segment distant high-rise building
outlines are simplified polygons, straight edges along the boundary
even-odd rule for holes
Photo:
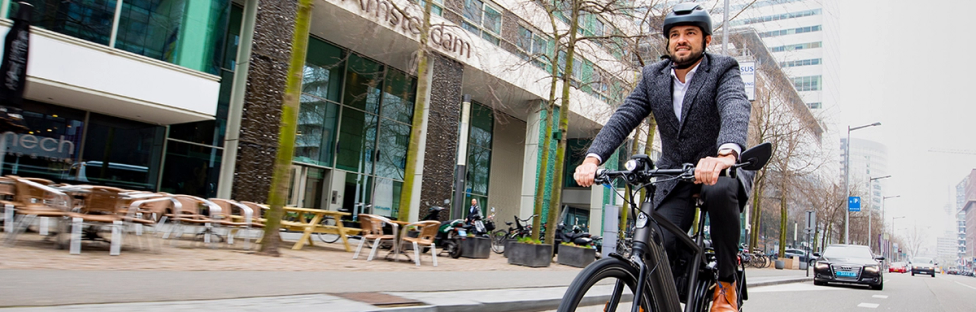
[[[957,205],[959,208],[957,215],[959,228],[957,236],[964,245],[962,249],[962,258],[968,263],[972,263],[974,257],[976,252],[976,183],[970,183],[976,180],[976,169],[973,169],[956,187],[956,193]]]
[[[859,193],[865,194],[862,203],[868,205],[873,209],[880,209],[882,204],[884,194],[884,180],[876,180],[872,181],[869,179],[887,176],[887,149],[884,144],[874,141],[869,140],[852,138],[850,161],[850,181],[852,190],[859,190]],[[841,166],[841,180],[845,178],[844,166],[845,156],[841,154],[840,162]],[[846,138],[841,138],[841,153],[843,153],[847,144]]]

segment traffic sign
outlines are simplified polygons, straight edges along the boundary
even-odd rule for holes
[[[816,228],[816,214],[814,210],[807,210],[806,213],[806,225],[805,229],[809,232],[812,229]]]
[[[848,205],[849,211],[854,212],[859,212],[861,207],[861,201],[860,197],[852,196],[850,196],[848,201]]]

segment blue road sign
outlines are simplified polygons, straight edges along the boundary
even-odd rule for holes
[[[860,197],[852,196],[850,196],[848,201],[848,205],[849,211],[854,212],[859,212],[861,207],[861,201]]]

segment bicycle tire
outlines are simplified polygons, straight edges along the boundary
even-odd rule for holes
[[[495,231],[491,234],[491,250],[497,254],[501,254],[504,253],[506,240],[508,239],[508,233],[504,230],[500,229]]]
[[[606,257],[606,258],[593,262],[580,272],[568,288],[557,310],[561,312],[575,311],[579,306],[588,306],[604,302],[604,310],[608,310],[611,305],[616,305],[621,302],[609,302],[613,294],[584,298],[594,285],[602,280],[609,278],[616,279],[615,284],[620,284],[628,289],[621,289],[621,301],[626,300],[624,292],[628,293],[632,301],[636,287],[639,272],[638,268],[628,262],[615,257]],[[650,293],[651,289],[649,285],[645,285],[646,292],[642,295],[641,306],[644,311],[663,311],[656,306],[654,298]],[[614,310],[625,308],[618,305]],[[631,311],[627,307],[625,311]]]
[[[316,233],[317,237],[322,241],[326,243],[334,243],[340,239],[340,235],[336,234],[320,233]],[[336,226],[336,220],[332,217],[325,217],[321,222],[322,225],[331,226]]]

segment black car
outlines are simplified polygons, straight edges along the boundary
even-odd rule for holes
[[[879,261],[885,257],[874,257],[868,246],[859,245],[850,245],[837,244],[827,246],[822,255],[814,254],[819,257],[814,268],[814,285],[826,285],[830,283],[863,284],[869,285],[872,289],[879,290],[883,289],[883,273]]]
[[[910,263],[912,276],[919,274],[930,275],[931,277],[935,277],[935,266],[937,265],[932,258],[916,257]]]

